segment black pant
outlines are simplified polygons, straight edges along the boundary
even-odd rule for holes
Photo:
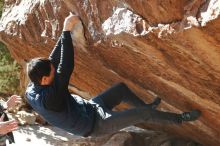
[[[145,106],[147,106],[147,104],[139,98],[123,83],[119,83],[114,85],[113,86],[97,96],[92,99],[93,101],[98,103],[100,102],[105,105],[105,107],[111,110],[113,108],[122,102],[125,102],[132,105],[136,107]]]
[[[113,86],[109,89],[97,96],[90,100],[91,103],[95,103],[97,108],[97,116],[95,124],[93,131],[91,135],[92,137],[101,136],[105,134],[110,134],[118,131],[119,130],[132,125],[148,121],[168,123],[174,123],[176,124],[181,123],[180,116],[180,114],[173,113],[160,111],[152,109],[148,104],[146,104],[140,99],[123,83],[120,83]],[[127,102],[135,106],[135,108],[130,109],[122,111],[112,111],[112,107],[113,108],[121,102],[122,101]]]

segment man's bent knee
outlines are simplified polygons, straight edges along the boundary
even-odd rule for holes
[[[122,82],[120,82],[116,84],[114,85],[121,88],[127,88],[127,85],[124,83]]]

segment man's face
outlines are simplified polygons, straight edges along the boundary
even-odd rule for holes
[[[53,65],[51,63],[51,68],[50,75],[48,76],[43,76],[42,78],[41,85],[49,85],[53,82],[55,74],[55,69]]]

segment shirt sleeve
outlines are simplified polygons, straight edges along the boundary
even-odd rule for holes
[[[57,76],[57,80],[56,84],[57,84],[59,90],[64,88],[67,89],[68,87],[69,81],[74,68],[74,50],[72,42],[72,40],[71,36],[70,31],[63,31],[61,38],[61,46],[60,59],[58,67],[56,72]]]
[[[43,95],[45,98],[43,102],[46,108],[55,111],[59,111],[63,108],[65,100],[65,96],[69,93],[68,88],[70,78],[74,68],[74,50],[71,36],[70,31],[63,31],[55,49],[56,50],[53,50],[50,56],[51,59],[52,57],[53,63],[58,61],[58,63],[55,74],[54,81],[50,88],[44,93],[48,95]]]
[[[49,58],[51,61],[55,68],[56,69],[57,69],[60,59],[61,45],[61,36],[60,36],[57,42],[50,55]]]

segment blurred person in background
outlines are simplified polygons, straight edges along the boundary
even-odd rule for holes
[[[11,143],[15,143],[12,131],[16,130],[18,128],[18,124],[16,120],[12,119],[13,120],[10,120],[5,112],[7,109],[14,107],[22,101],[21,97],[16,95],[12,95],[5,103],[3,100],[0,100],[0,146],[6,146],[6,140],[8,140],[10,144]]]

